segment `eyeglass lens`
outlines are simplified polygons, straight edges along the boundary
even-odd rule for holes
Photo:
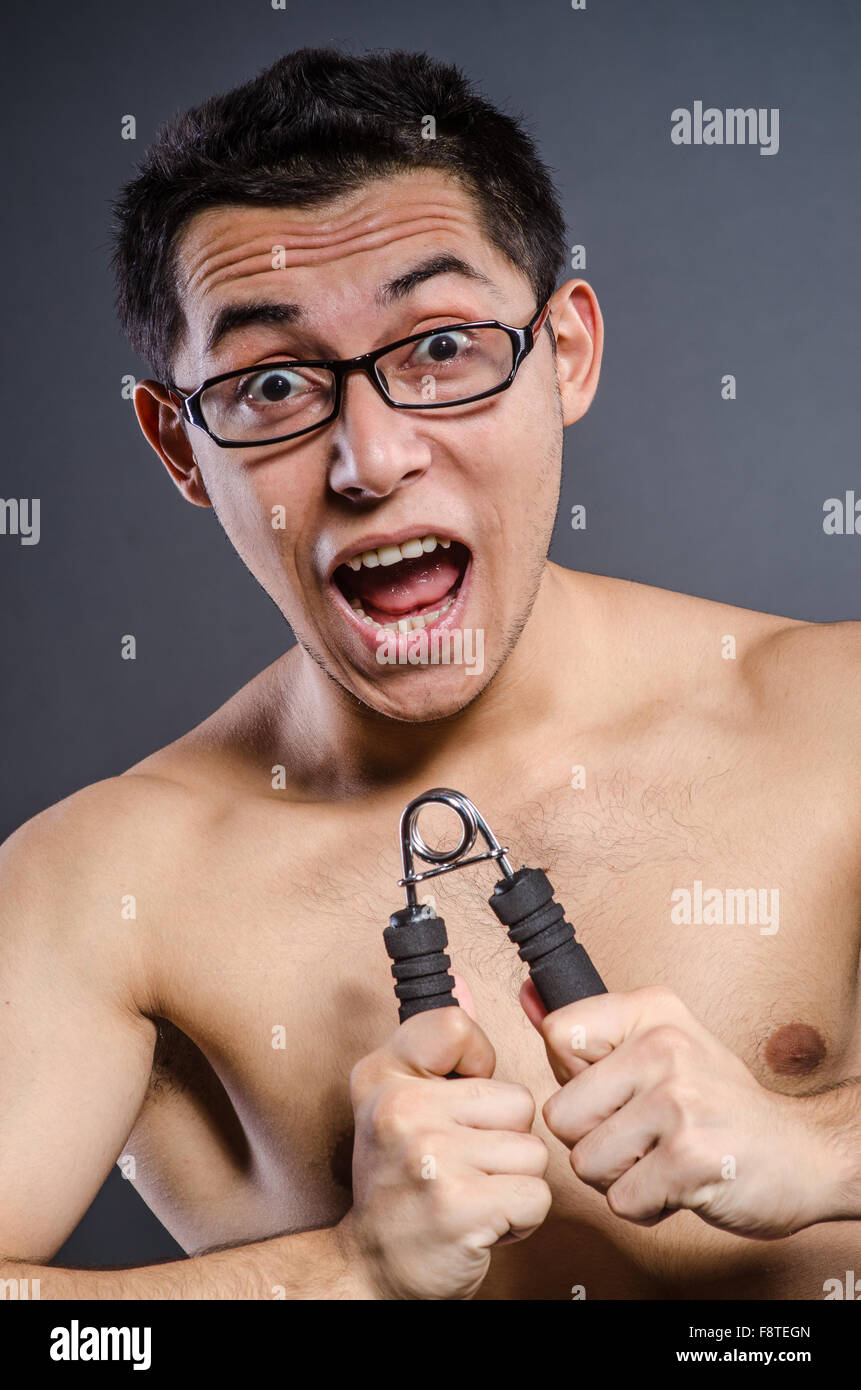
[[[506,382],[513,366],[513,347],[510,337],[502,328],[443,328],[419,340],[393,349],[376,360],[377,377],[393,404],[454,404],[480,395]],[[205,423],[216,436],[229,441],[259,442],[301,432],[326,419],[332,412],[336,386],[334,373],[325,368],[281,364],[264,366],[207,388],[200,400]]]

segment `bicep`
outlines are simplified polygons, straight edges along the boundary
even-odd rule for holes
[[[154,1024],[129,1008],[92,940],[63,922],[64,913],[74,919],[60,893],[33,882],[34,863],[14,852],[0,875],[0,899],[4,905],[0,922],[0,1257],[44,1262],[51,1258],[92,1202],[133,1126],[147,1088],[155,1038]]]

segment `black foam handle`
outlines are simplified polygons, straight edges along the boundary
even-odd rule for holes
[[[430,904],[419,904],[404,908],[392,914],[383,935],[387,951],[393,962],[392,973],[396,981],[395,993],[399,1003],[399,1018],[402,1023],[417,1013],[442,1007],[457,1006],[457,1000],[452,995],[454,980],[448,969],[451,962],[445,951],[448,944],[444,919],[436,916]]]
[[[576,941],[573,926],[564,919],[564,910],[554,899],[552,885],[543,870],[523,867],[512,877],[498,882],[489,903],[500,922],[507,927],[509,937],[518,948],[519,955],[528,964],[531,977],[541,1000],[549,1012],[582,998],[608,992],[584,947]]]

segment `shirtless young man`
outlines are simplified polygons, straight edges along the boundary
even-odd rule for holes
[[[213,507],[236,550],[287,619],[298,643],[194,731],[130,769],[42,812],[4,847],[0,1069],[0,1275],[41,1278],[42,1298],[569,1298],[575,1285],[590,1299],[823,1298],[826,1281],[858,1266],[861,1237],[861,740],[858,716],[861,640],[857,623],[807,624],[561,568],[545,560],[559,494],[563,428],[584,416],[597,388],[603,331],[596,295],[582,280],[561,284],[563,226],[548,177],[517,127],[469,94],[454,71],[403,55],[357,59],[301,52],[174,128],[122,203],[118,263],[124,323],[159,375],[136,389],[139,424],[187,501]],[[397,819],[407,800],[436,784],[466,791],[519,863],[544,866],[610,992],[542,1018],[515,952],[486,906],[493,867],[441,879],[437,895],[464,1004],[397,1023],[383,929],[400,899]],[[347,374],[336,418],[321,374],[243,378],[243,394],[209,395],[209,424],[244,432],[245,448],[228,449],[181,416],[180,397],[219,374],[286,359],[346,359],[427,330],[416,360],[444,395],[452,360],[474,349],[469,333],[429,336],[443,325],[493,320],[522,329],[549,301],[549,315],[507,389],[456,409],[395,410],[361,370]],[[121,1155],[134,1158],[137,1190],[193,1258],[155,1267],[95,1272],[45,1268]],[[484,632],[484,666],[378,663],[376,628],[354,615],[349,594],[384,622],[443,599],[457,595],[435,626]],[[678,922],[679,889],[754,887],[780,908],[767,923]],[[422,561],[350,568],[353,556],[430,536]],[[319,426],[288,442],[256,443],[274,418]],[[387,379],[408,400],[410,370]],[[420,138],[426,114],[436,116],[436,140]],[[166,249],[175,237],[175,292]]]

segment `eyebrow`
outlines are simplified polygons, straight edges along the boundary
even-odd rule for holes
[[[452,253],[437,253],[406,272],[385,283],[377,292],[376,301],[382,306],[387,306],[407,296],[415,288],[429,279],[442,274],[456,274],[488,287],[496,288],[492,281],[482,272],[468,262]]]
[[[300,304],[260,300],[252,300],[241,304],[223,306],[215,315],[209,327],[205,344],[205,353],[210,356],[228,335],[251,325],[278,325],[299,323],[305,319],[305,311]],[[417,287],[434,277],[445,274],[456,274],[490,288],[496,288],[495,284],[482,272],[460,257],[450,253],[437,253],[378,287],[375,299],[380,306],[388,306],[405,298]]]

